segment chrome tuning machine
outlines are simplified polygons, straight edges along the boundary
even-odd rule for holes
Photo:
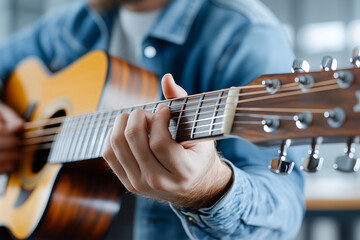
[[[329,111],[324,112],[324,116],[327,120],[329,125],[333,128],[337,128],[341,127],[346,119],[346,115],[345,111],[341,108],[337,107]]]
[[[354,48],[352,53],[352,57],[350,59],[351,64],[355,67],[358,68],[360,68],[360,48]]]
[[[344,150],[345,154],[345,156],[340,156],[336,158],[335,163],[333,167],[337,170],[343,172],[356,172],[359,170],[360,166],[360,159],[355,156],[356,149],[355,148],[355,144],[359,144],[359,137],[354,137],[356,138],[349,138],[348,143],[347,141],[347,146]]]
[[[275,158],[273,158],[270,166],[269,167],[271,171],[277,174],[281,174],[283,175],[290,174],[292,171],[294,167],[295,163],[286,159],[288,148],[289,148],[291,144],[291,140],[290,139],[284,140],[281,145],[281,147],[279,151],[279,157]]]
[[[312,114],[312,113],[307,111],[302,113],[301,113],[294,116],[293,119],[295,121],[296,125],[299,129],[304,130],[308,128],[311,124],[313,119]]]
[[[306,60],[300,59],[295,59],[293,62],[293,64],[291,70],[292,73],[300,73],[309,72],[310,70],[310,65]]]
[[[270,94],[275,94],[281,86],[281,84],[280,80],[275,78],[276,79],[266,79],[262,81],[262,84]]]
[[[323,162],[324,159],[321,157],[319,157],[319,146],[322,142],[323,141],[322,137],[320,137],[312,139],[311,145],[308,152],[309,155],[303,159],[303,162],[301,167],[300,168],[304,171],[312,173],[319,171],[321,169]]]
[[[337,60],[334,58],[330,56],[324,56],[323,58],[320,66],[323,71],[337,70],[335,69],[337,69]]]

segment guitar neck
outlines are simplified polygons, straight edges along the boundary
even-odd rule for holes
[[[166,103],[169,107],[171,114],[169,129],[173,139],[180,142],[205,138],[218,138],[230,133],[237,104],[238,95],[240,88],[229,89],[194,95],[186,97],[158,102],[110,111],[104,111],[75,116],[66,117],[57,136],[52,144],[50,156],[47,160],[52,163],[62,163],[78,161],[102,157],[102,150],[108,132],[114,123],[116,116],[122,113],[129,113],[137,109],[142,109],[155,113],[157,106],[161,103]]]

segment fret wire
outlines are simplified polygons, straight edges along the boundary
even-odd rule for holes
[[[99,153],[98,154],[99,157],[102,156],[102,152],[104,145],[105,141],[106,143],[105,139],[110,129],[113,125],[111,125],[109,124],[110,118],[109,118],[107,126],[105,128],[105,134],[103,135],[103,139],[99,149],[100,149]],[[112,113],[111,111],[110,117],[113,117],[113,115],[117,115],[115,111],[113,111]]]
[[[110,117],[112,116],[112,112],[110,112],[110,114],[106,117],[105,126],[105,130],[103,126],[102,129],[103,127],[99,141],[99,145],[98,143],[96,154],[95,157],[100,157],[101,155],[102,146],[104,141],[105,136],[107,127],[108,127],[108,124],[110,120],[109,115]]]
[[[73,157],[73,159],[78,159],[84,146],[85,140],[84,142],[85,134],[88,128],[86,128],[82,127],[79,132],[79,137],[77,141],[75,153]],[[90,118],[90,114],[86,114],[84,120],[82,124],[82,126],[89,121],[88,119]]]
[[[198,107],[194,116],[194,119],[191,131],[191,136],[190,134],[191,138],[192,138],[194,134],[196,122],[197,119],[198,121],[198,117],[200,110],[199,110],[202,104],[202,102],[204,99],[205,95],[204,94],[200,96],[200,100],[198,104]]]
[[[87,158],[92,158],[94,156],[94,152],[96,148],[97,144],[97,143],[99,139],[98,135],[99,135],[101,124],[107,112],[102,112],[101,115],[102,116],[100,122],[99,120],[95,130],[93,139],[91,145],[90,151],[89,152],[89,156],[88,154]]]
[[[71,147],[72,138],[71,136],[73,135],[74,131],[65,131],[63,137],[65,142],[64,147],[64,149],[60,149],[61,152],[62,150],[62,154],[61,161],[63,161],[67,160],[67,156],[69,151]],[[68,125],[68,127],[69,129],[77,118],[73,117],[71,117],[67,123]]]
[[[184,103],[181,107],[181,111],[180,111],[176,127],[175,134],[173,135],[174,137],[174,139],[176,139],[178,134],[180,123],[182,114],[185,109],[188,99],[188,97],[185,97],[184,99]]]
[[[78,125],[74,131],[74,133],[71,142],[72,142],[70,146],[71,146],[67,156],[67,159],[70,160],[74,158],[75,152],[77,148],[78,142],[79,144],[78,140],[80,136],[80,132],[81,128],[79,130],[79,126],[81,127],[82,122],[83,124],[84,119],[84,115],[81,115],[78,120]]]
[[[68,136],[71,134],[70,132],[65,130],[65,127],[64,129],[64,133],[62,135],[63,146],[60,146],[59,150],[60,152],[60,159],[58,160],[65,160],[66,156],[65,148],[66,149],[67,149],[69,144]],[[67,120],[69,121],[66,121],[66,129],[69,129],[71,127],[71,123],[73,123],[74,119],[73,117],[72,117]]]
[[[160,103],[155,103],[154,108],[150,111],[153,113],[155,113],[156,109]]]
[[[172,100],[170,100],[167,105],[168,105],[169,109],[171,109],[171,107],[174,101]],[[169,130],[170,134],[173,140],[175,137],[173,134],[174,133]],[[171,118],[170,117],[169,127],[174,120]],[[171,112],[170,115],[171,117]]]
[[[52,144],[54,143],[54,145],[50,152],[49,157],[50,162],[56,162],[60,157],[59,155],[61,154],[60,149],[63,149],[59,146],[62,146],[64,144],[64,140],[62,139],[60,134],[56,134],[54,141]],[[66,122],[63,122],[59,128],[57,129],[59,133],[61,133],[62,132]]]
[[[219,93],[218,98],[216,103],[215,106],[215,107],[211,121],[209,132],[209,135],[212,136],[213,126],[215,119],[216,116],[218,111],[220,102],[221,102],[220,98],[223,96],[224,92],[222,91],[220,92]]]
[[[95,130],[94,126],[95,124],[95,120],[94,116],[97,116],[94,114],[89,115],[91,116],[89,127],[86,131],[86,137],[84,141],[86,142],[86,144],[83,148],[81,152],[80,159],[86,159],[86,154],[89,149],[89,143],[91,142],[91,138],[93,135],[94,130]]]

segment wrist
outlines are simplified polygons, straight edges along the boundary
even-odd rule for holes
[[[193,209],[207,208],[212,206],[224,196],[230,188],[232,184],[233,180],[233,173],[231,167],[223,161],[217,156],[217,158],[213,166],[195,188],[187,194],[187,196],[180,198],[177,203],[172,203],[183,207],[187,207]]]

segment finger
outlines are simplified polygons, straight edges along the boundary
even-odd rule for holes
[[[16,112],[9,107],[3,104],[0,104],[0,123],[1,121],[0,128],[1,128],[11,133],[14,132],[21,130],[23,127],[24,122],[16,113]]]
[[[166,104],[159,104],[156,112],[152,120],[151,128],[150,132],[155,134],[150,134],[150,147],[153,153],[158,160],[171,172],[177,174],[184,169],[181,168],[181,163],[177,162],[174,156],[178,157],[183,154],[183,147],[172,139],[172,137],[168,129],[170,118],[170,111]]]
[[[158,161],[153,154],[151,150],[149,145],[148,126],[147,122],[148,122],[146,111],[140,110],[136,110],[130,114],[127,125],[125,131],[125,137],[128,143],[128,145],[138,163],[142,173],[146,174],[151,171],[155,172],[157,174],[161,174],[164,176],[169,176],[168,170],[163,166]]]
[[[103,152],[103,157],[109,165],[113,171],[127,190],[134,193],[134,189],[128,178],[128,177],[125,171],[118,160],[111,146],[110,142],[110,138],[112,130],[112,128],[111,128],[106,138],[106,139]]]
[[[115,155],[127,174],[129,178],[132,183],[138,179],[141,173],[140,168],[135,158],[132,153],[124,134],[127,125],[129,114],[122,114],[116,118],[113,129],[110,136],[110,142],[111,146],[114,151]]]
[[[12,134],[8,133],[1,134],[0,132],[0,151],[3,150],[9,149],[13,149],[19,147],[20,143],[20,139]]]
[[[186,97],[187,95],[186,91],[178,85],[175,82],[172,75],[170,74],[165,74],[161,81],[162,87],[163,92],[166,99],[178,98],[182,97]]]

